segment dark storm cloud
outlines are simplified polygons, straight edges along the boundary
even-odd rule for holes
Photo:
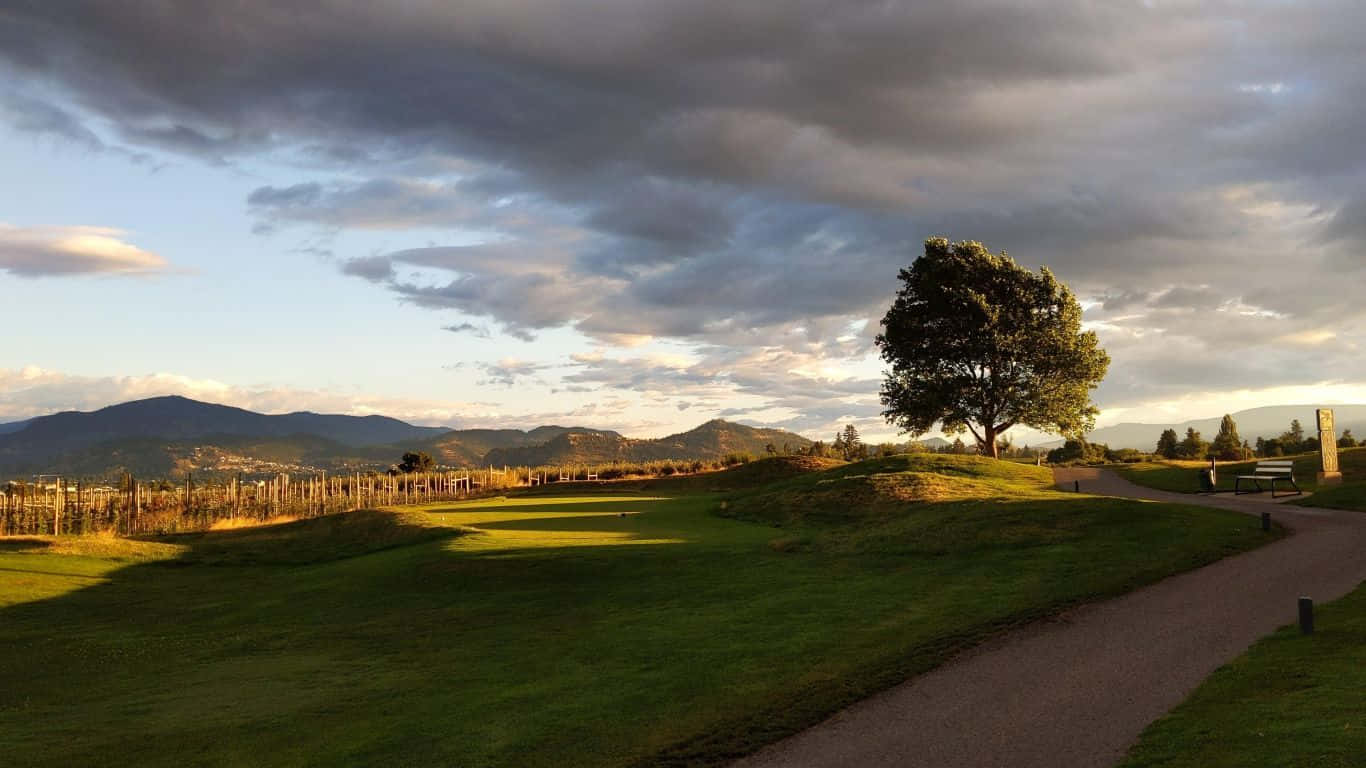
[[[608,0],[587,6],[526,0],[390,3],[314,2],[85,2],[23,4],[0,14],[0,65],[104,119],[121,140],[218,161],[291,152],[315,166],[319,178],[259,188],[246,201],[265,233],[300,224],[333,229],[464,229],[488,233],[485,245],[417,248],[341,263],[343,271],[373,281],[418,306],[459,312],[520,335],[567,324],[601,340],[644,333],[748,351],[776,347],[835,364],[864,354],[902,268],[930,234],[981,240],[1030,266],[1049,265],[1095,306],[1088,316],[1116,352],[1114,399],[1166,395],[1169,380],[1216,387],[1247,385],[1249,378],[1307,380],[1309,366],[1366,376],[1354,352],[1361,302],[1324,288],[1352,282],[1366,264],[1363,215],[1366,65],[1357,40],[1366,16],[1360,3],[922,2],[725,2]],[[1237,342],[1269,322],[1287,340],[1275,371],[1244,359]],[[81,143],[90,140],[55,107],[11,112],[8,119]],[[1306,343],[1336,331],[1335,345]]]

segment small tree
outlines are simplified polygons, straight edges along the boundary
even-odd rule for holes
[[[1155,449],[1155,453],[1160,456],[1169,459],[1173,459],[1178,458],[1179,454],[1178,441],[1179,439],[1175,429],[1166,429],[1161,433]]]
[[[1279,441],[1284,452],[1289,454],[1305,452],[1311,452],[1318,449],[1317,441],[1313,439],[1306,440],[1303,428],[1298,419],[1293,419],[1289,429],[1280,436]]]
[[[941,424],[948,433],[971,432],[983,453],[998,458],[997,436],[1018,424],[1070,435],[1089,430],[1097,412],[1089,396],[1104,376],[1110,362],[1093,332],[1081,331],[1081,308],[1072,292],[1045,267],[1036,274],[1016,264],[1004,253],[994,254],[977,241],[952,242],[938,236],[925,241],[924,255],[898,274],[903,285],[882,321],[883,331],[875,338],[884,361],[890,364],[880,392],[886,419],[916,437]]]
[[[1218,434],[1209,447],[1209,453],[1219,460],[1238,460],[1242,458],[1242,441],[1238,434],[1236,424],[1230,415],[1226,414],[1222,419]]]
[[[765,444],[765,450],[768,455],[771,456],[777,455],[777,447],[772,443],[770,442]]]
[[[836,435],[834,445],[835,451],[845,459],[851,461],[866,458],[867,451],[856,428],[853,424],[849,424]]]
[[[1197,459],[1204,458],[1208,452],[1208,443],[1202,439],[1200,432],[1192,428],[1188,428],[1185,437],[1178,445],[1178,454],[1181,458],[1190,459]]]
[[[1337,442],[1338,447],[1343,448],[1349,448],[1356,447],[1358,444],[1357,440],[1352,436],[1351,429],[1345,429]]]
[[[433,458],[425,452],[417,451],[419,452],[405,452],[398,467],[403,473],[426,472],[431,471],[435,464]]]

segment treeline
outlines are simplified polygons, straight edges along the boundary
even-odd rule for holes
[[[908,453],[931,453],[965,455],[983,453],[978,447],[968,445],[960,438],[940,446],[931,446],[919,441],[911,441],[904,443],[883,442],[875,445],[863,442],[856,427],[850,424],[836,434],[831,444],[818,440],[803,448],[793,449],[786,444],[779,446],[770,443],[766,448],[768,455],[803,455],[827,458],[838,458],[850,461],[856,461],[875,457],[879,458]],[[1000,458],[1034,458],[1043,454],[1042,449],[1015,446],[1008,438],[998,441],[998,450]]]
[[[1254,445],[1239,437],[1236,424],[1230,415],[1224,415],[1219,431],[1213,441],[1206,442],[1199,431],[1189,427],[1184,437],[1179,437],[1174,429],[1165,430],[1159,437],[1154,452],[1156,456],[1167,459],[1190,459],[1195,460],[1211,458],[1228,461],[1246,460],[1253,458],[1267,458],[1313,452],[1320,450],[1319,438],[1315,436],[1307,436],[1299,420],[1293,419],[1288,430],[1274,438],[1257,438]],[[1348,428],[1336,442],[1340,448],[1356,447],[1358,443]]]
[[[690,474],[723,469],[754,461],[755,455],[743,452],[731,452],[718,459],[708,460],[667,459],[633,462],[619,461],[607,463],[576,463],[561,465],[545,465],[504,468],[501,472],[489,468],[490,476],[512,473],[518,478],[517,484],[526,484],[584,480],[590,477],[599,480],[611,480],[635,477],[666,477],[681,474]],[[436,467],[436,460],[424,451],[410,451],[403,454],[400,462],[391,466],[387,473],[391,476],[433,471]],[[477,469],[460,471],[485,472]]]

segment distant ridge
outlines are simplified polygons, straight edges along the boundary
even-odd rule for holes
[[[446,466],[592,463],[665,459],[719,459],[730,453],[764,454],[766,446],[801,448],[811,441],[794,433],[713,420],[689,431],[658,439],[631,439],[612,431],[550,425],[530,429],[450,429],[418,426],[383,416],[328,415],[306,412],[272,415],[170,395],[128,402],[89,412],[61,412],[0,428],[0,480],[27,474],[56,472],[89,477],[111,477],[123,471],[146,476],[181,476],[188,472],[212,473],[386,469],[406,451],[421,449]]]
[[[1336,428],[1339,436],[1344,429],[1351,429],[1358,437],[1366,435],[1366,405],[1287,405],[1259,407],[1230,413],[1237,425],[1240,437],[1252,443],[1259,437],[1268,438],[1276,437],[1288,429],[1292,419],[1299,419],[1307,435],[1316,434],[1315,409],[1321,407],[1334,409]],[[1223,413],[1212,417],[1176,423],[1123,423],[1097,429],[1087,435],[1087,441],[1106,444],[1113,448],[1133,448],[1151,452],[1163,430],[1173,429],[1182,436],[1188,428],[1195,428],[1208,441],[1217,433]]]
[[[778,429],[758,428],[717,419],[688,431],[656,439],[636,439],[624,437],[617,433],[592,430],[565,430],[543,444],[494,449],[486,457],[486,463],[516,465],[543,465],[585,463],[602,463],[614,461],[646,461],[666,459],[720,459],[728,454],[743,453],[762,456],[770,444],[780,450],[785,444],[789,449],[806,448],[812,441],[797,434]]]

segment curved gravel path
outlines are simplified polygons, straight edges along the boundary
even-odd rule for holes
[[[1209,673],[1244,651],[1256,639],[1296,619],[1296,597],[1307,594],[1320,603],[1342,596],[1366,579],[1366,514],[1268,504],[1264,497],[1196,496],[1156,491],[1131,484],[1111,472],[1093,469],[1056,470],[1057,483],[1069,490],[1078,479],[1084,492],[1228,508],[1257,515],[1266,510],[1295,534],[1273,544],[1168,579],[1117,598],[1080,607],[1054,619],[1035,623],[966,653],[943,666],[854,705],[819,724],[737,762],[734,766],[867,766],[1004,767],[1111,766],[1121,759],[1146,725],[1181,702]]]

